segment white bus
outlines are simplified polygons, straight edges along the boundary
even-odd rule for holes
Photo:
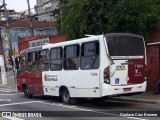
[[[60,96],[65,104],[70,104],[72,99],[77,98],[100,98],[125,95],[130,95],[138,93],[142,93],[146,91],[146,87],[147,83],[145,75],[146,58],[146,54],[144,38],[141,36],[132,34],[124,33],[109,33],[104,35],[92,36],[70,41],[53,44],[48,44],[41,47],[30,48],[22,51],[19,58],[19,63],[17,73],[17,87],[19,92],[24,92],[26,97],[32,97],[33,94],[37,94],[55,96]]]

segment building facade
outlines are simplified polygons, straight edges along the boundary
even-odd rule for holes
[[[17,12],[14,10],[7,10],[8,18],[8,20],[19,19],[20,19],[21,16],[19,12]],[[2,21],[6,21],[6,16],[4,11],[3,9],[1,13],[0,11],[0,20]]]
[[[58,8],[59,0],[36,0],[37,4],[35,6],[35,11],[37,15],[38,19],[38,21],[56,21],[56,18],[54,14],[53,15],[54,11],[58,10]]]
[[[32,35],[31,32],[30,28],[30,24],[28,20],[23,20],[17,19],[19,20],[13,20],[9,22],[9,28],[7,29],[6,25],[6,21],[1,22],[1,36],[0,43],[2,49],[0,51],[1,52],[0,54],[5,54],[5,60],[7,61],[9,57],[10,43],[9,41],[11,41],[12,51],[13,49],[13,54],[16,56],[18,56],[20,51],[18,49],[18,39],[21,38],[26,37],[30,37]],[[58,31],[56,27],[56,23],[54,22],[40,21],[32,21],[33,28],[34,34],[34,36],[45,35],[57,35],[58,33]]]

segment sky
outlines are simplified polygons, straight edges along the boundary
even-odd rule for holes
[[[7,5],[7,9],[11,9],[16,11],[19,12],[23,11],[28,9],[27,0],[5,0]],[[30,2],[30,7],[33,8],[34,8],[34,5],[36,5],[36,0],[29,0]],[[0,6],[3,2],[3,0],[0,0],[1,4],[0,2]]]

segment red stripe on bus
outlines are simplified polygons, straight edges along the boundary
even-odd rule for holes
[[[144,82],[144,81],[145,71],[144,73],[145,69],[145,60],[143,59],[137,59],[139,60],[136,59],[134,60],[128,60],[128,75],[129,79],[128,84],[139,84]]]

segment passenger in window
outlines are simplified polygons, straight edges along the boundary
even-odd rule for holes
[[[30,56],[29,55],[28,61],[28,65],[31,66],[32,65],[32,61]]]
[[[43,56],[40,55],[39,58],[39,63],[43,63]]]
[[[20,70],[23,70],[21,71],[25,70],[25,62],[23,58],[21,60],[20,58],[19,66]]]
[[[75,63],[74,62],[71,58],[68,58],[67,61],[67,69],[76,69],[77,68]]]
[[[39,62],[39,70],[43,70],[44,68],[43,60],[43,56],[41,55],[40,55],[38,60]]]

